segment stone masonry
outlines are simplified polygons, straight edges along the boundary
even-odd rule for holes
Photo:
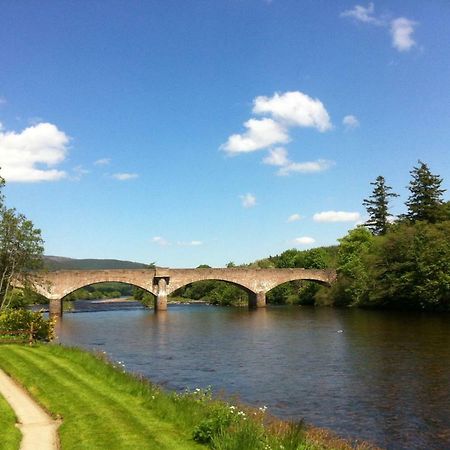
[[[62,298],[78,289],[91,284],[103,282],[121,282],[131,284],[152,293],[155,297],[155,310],[167,310],[167,296],[180,288],[196,281],[209,280],[216,280],[229,282],[249,292],[249,307],[264,307],[266,303],[266,293],[275,287],[286,282],[297,280],[306,280],[315,281],[329,286],[337,279],[335,270],[304,269],[300,268],[284,269],[215,268],[185,269],[155,268],[157,269],[71,270],[48,272],[40,276],[35,287],[36,291],[50,300],[50,314],[56,316],[62,316]]]

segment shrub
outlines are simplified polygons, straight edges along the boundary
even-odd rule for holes
[[[0,312],[0,331],[12,331],[29,330],[33,329],[33,336],[35,340],[51,341],[54,337],[54,321],[50,319],[44,319],[42,312],[34,312],[22,309],[8,309]]]

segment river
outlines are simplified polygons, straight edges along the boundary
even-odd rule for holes
[[[65,314],[58,329],[59,340],[63,343],[106,352],[113,360],[122,361],[129,371],[136,372],[170,389],[180,390],[211,386],[215,392],[223,391],[227,395],[237,395],[240,400],[256,406],[266,405],[272,414],[289,419],[303,419],[317,426],[329,428],[344,437],[369,440],[387,449],[450,449],[450,315],[442,315],[304,307],[273,307],[252,311],[242,308],[215,307],[206,305],[170,305],[168,311],[158,313],[127,303],[124,310],[120,304],[109,305],[110,310]],[[96,308],[108,309],[104,304]]]

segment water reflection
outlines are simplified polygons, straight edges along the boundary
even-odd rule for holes
[[[64,315],[60,329],[61,342],[107,351],[113,359],[124,361],[128,369],[142,374],[157,382],[177,390],[211,385],[215,391],[223,390],[230,395],[237,394],[246,402],[268,405],[273,413],[286,418],[303,418],[317,425],[331,428],[343,435],[368,439],[390,449],[450,449],[450,316],[442,316],[349,310],[277,307],[253,311],[245,309],[191,305],[170,307],[169,311],[154,313],[144,309]]]

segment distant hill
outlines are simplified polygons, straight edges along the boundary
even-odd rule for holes
[[[148,265],[135,262],[110,259],[78,259],[56,256],[44,256],[44,266],[49,270],[90,270],[113,269],[144,269],[149,267]]]

